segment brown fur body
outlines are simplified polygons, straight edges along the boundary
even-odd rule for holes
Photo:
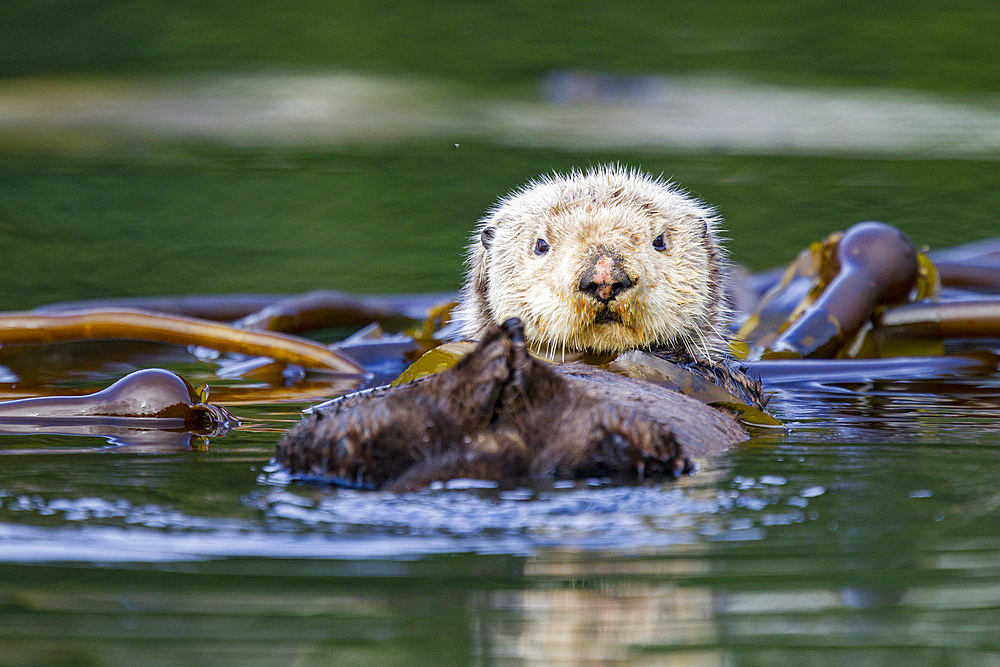
[[[581,364],[550,365],[529,356],[519,321],[514,320],[489,330],[474,351],[450,370],[399,388],[349,397],[326,410],[315,412],[290,431],[277,446],[276,460],[294,474],[336,479],[353,486],[404,491],[423,487],[436,480],[467,478],[493,480],[505,486],[556,478],[603,477],[633,481],[651,477],[674,476],[690,468],[686,454],[705,454],[721,450],[746,438],[745,432],[728,415],[662,387]]]

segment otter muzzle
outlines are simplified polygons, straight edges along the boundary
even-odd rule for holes
[[[620,293],[633,286],[633,281],[625,270],[622,258],[617,253],[603,252],[594,256],[592,262],[583,273],[579,282],[579,290],[592,297],[601,303],[606,304],[615,299]]]

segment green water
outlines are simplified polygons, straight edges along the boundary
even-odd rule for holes
[[[333,288],[362,293],[456,290],[460,284],[464,244],[477,218],[500,196],[538,174],[619,160],[671,178],[721,210],[734,259],[758,271],[787,262],[808,243],[861,220],[878,219],[897,225],[918,244],[939,247],[975,240],[1000,232],[1000,172],[991,161],[867,159],[541,151],[463,143],[459,149],[437,142],[330,153],[192,149],[164,156],[100,161],[23,159],[0,161],[0,242],[18,250],[6,259],[2,300],[6,309],[27,308],[60,299],[139,295],[227,292],[286,292]]]
[[[292,483],[268,463],[276,441],[311,401],[231,405],[244,426],[210,442],[207,450],[142,455],[113,449],[100,437],[0,434],[0,578],[0,663],[13,665],[619,663],[714,665],[1000,665],[1000,495],[997,490],[1000,378],[995,375],[775,385],[771,409],[790,427],[786,434],[761,433],[731,452],[704,461],[694,476],[642,487],[587,486],[543,492],[452,489],[398,497]],[[726,143],[683,149],[533,146],[458,133],[310,143],[165,136],[154,122],[141,135],[83,118],[45,126],[67,101],[109,95],[125,82],[212,74],[341,72],[440,81],[453,99],[509,105],[538,98],[546,73],[566,67],[625,75],[708,75],[812,89],[916,90],[996,111],[1000,17],[992,3],[695,3],[458,3],[255,3],[253,7],[209,2],[12,2],[0,3],[0,309],[11,310],[78,298],[229,292],[294,292],[327,287],[361,293],[448,291],[458,288],[464,242],[475,221],[497,197],[537,174],[617,160],[671,177],[721,210],[734,259],[757,271],[786,262],[805,244],[863,219],[895,223],[919,245],[939,247],[1000,235],[1000,168],[989,150],[975,160],[948,159],[918,146],[899,153],[738,149]],[[0,366],[47,385],[104,385],[139,365],[172,367],[196,384],[253,386],[253,381],[224,381],[181,348],[57,345],[34,352],[0,349]],[[21,88],[51,92],[18,125]],[[0,377],[7,392],[24,387]]]

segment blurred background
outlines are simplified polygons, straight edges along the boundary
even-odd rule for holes
[[[920,245],[947,246],[1000,233],[1000,12],[992,2],[746,2],[734,0],[605,3],[514,0],[503,2],[284,2],[8,0],[0,4],[0,220],[2,309],[26,308],[65,298],[221,292],[290,292],[328,287],[366,293],[453,290],[460,284],[463,245],[477,218],[502,194],[543,172],[617,161],[672,178],[722,211],[734,259],[758,270],[786,262],[808,242],[861,220],[878,219],[898,225]]]

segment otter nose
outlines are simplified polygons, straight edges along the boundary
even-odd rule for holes
[[[620,293],[633,285],[633,281],[629,277],[624,268],[622,259],[618,255],[609,253],[598,255],[590,266],[584,272],[579,283],[579,290],[606,304],[615,299]]]

